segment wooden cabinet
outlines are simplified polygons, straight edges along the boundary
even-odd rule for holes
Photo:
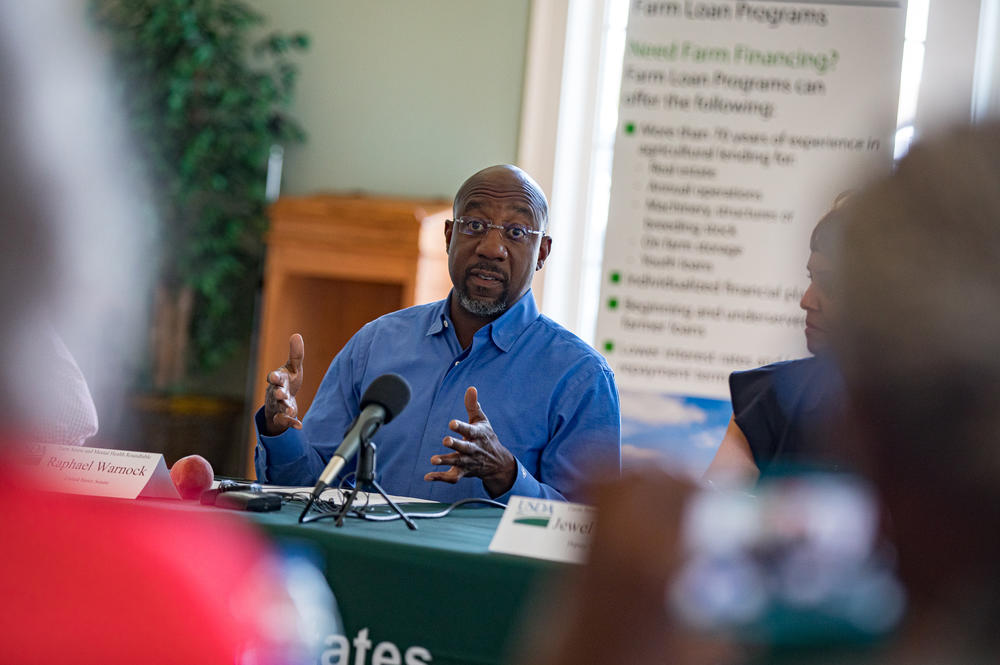
[[[288,353],[288,337],[297,331],[303,335],[305,347],[303,386],[297,397],[300,416],[305,414],[333,357],[360,327],[379,316],[398,309],[443,298],[450,290],[444,234],[444,220],[450,217],[450,201],[435,200],[413,200],[350,196],[323,195],[279,199],[270,210],[271,226],[266,239],[267,249],[254,395],[255,407],[263,403],[266,373],[284,363]],[[253,474],[254,431],[251,427],[249,474]]]

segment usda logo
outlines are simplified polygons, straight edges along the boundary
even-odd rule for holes
[[[553,515],[553,507],[550,502],[543,501],[534,501],[525,499],[521,499],[516,503],[515,510],[514,523],[540,527],[547,527]]]

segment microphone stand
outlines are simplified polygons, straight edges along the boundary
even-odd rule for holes
[[[336,512],[335,527],[342,527],[344,518],[351,509],[358,494],[362,490],[369,492],[375,491],[385,500],[387,505],[393,509],[406,524],[410,530],[416,530],[417,526],[410,517],[403,512],[396,503],[392,500],[375,479],[376,455],[376,445],[370,441],[364,441],[358,452],[358,461],[355,476],[355,483],[340,509]]]

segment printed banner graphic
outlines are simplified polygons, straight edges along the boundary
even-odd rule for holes
[[[662,454],[695,475],[708,466],[731,414],[727,379],[730,372],[806,355],[800,300],[805,289],[810,231],[839,195],[889,171],[895,134],[906,2],[652,2],[632,1],[627,31],[596,343],[613,365],[622,396],[625,457]]]

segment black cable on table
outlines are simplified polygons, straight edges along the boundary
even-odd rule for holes
[[[406,516],[412,519],[435,519],[442,518],[450,514],[454,509],[465,505],[478,504],[487,505],[504,509],[506,505],[491,499],[473,497],[460,500],[449,505],[443,510],[431,513],[406,513]],[[360,510],[352,509],[346,515],[367,521],[378,522],[387,522],[403,519],[399,514],[375,515],[367,513],[364,507]],[[334,512],[326,512],[311,516],[305,515],[314,502],[310,500],[299,519],[299,523],[305,524],[327,519],[332,519],[338,515]]]

